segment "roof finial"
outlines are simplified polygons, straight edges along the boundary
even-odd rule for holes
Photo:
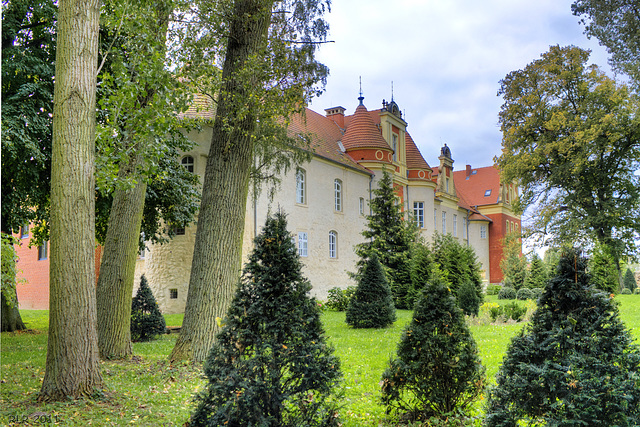
[[[392,94],[391,98],[391,102],[394,102],[394,94],[393,81],[391,81],[391,93],[392,91],[391,96]]]
[[[359,95],[360,95],[358,99],[360,103],[359,105],[363,105],[363,101],[364,99],[362,89],[362,85],[361,76],[359,77],[360,83],[360,90]]]

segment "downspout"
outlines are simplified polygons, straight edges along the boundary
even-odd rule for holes
[[[464,209],[467,211],[466,224],[466,234],[467,246],[470,246],[469,233],[469,226],[470,210],[466,208]]]

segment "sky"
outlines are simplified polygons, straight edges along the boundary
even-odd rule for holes
[[[326,108],[341,106],[346,107],[346,114],[353,114],[357,106],[361,79],[365,106],[370,110],[381,109],[382,100],[394,99],[408,124],[407,129],[430,166],[437,166],[441,147],[446,143],[451,148],[455,170],[464,169],[468,163],[473,167],[490,166],[501,150],[501,134],[497,119],[503,100],[497,96],[501,80],[511,71],[523,69],[553,45],[573,45],[592,50],[590,62],[600,66],[612,75],[607,64],[607,52],[595,39],[589,40],[583,33],[584,27],[571,12],[571,0],[334,0],[327,18],[330,26],[329,43],[322,45],[316,57],[331,69],[325,92],[310,105],[311,109],[323,115]]]

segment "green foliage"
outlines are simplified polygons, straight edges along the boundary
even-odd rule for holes
[[[608,77],[595,65],[588,65],[589,52],[575,47],[552,46],[550,50],[521,70],[511,72],[502,81],[499,93],[504,100],[499,116],[503,137],[503,151],[497,162],[505,182],[518,181],[522,192],[520,199],[522,209],[535,205],[531,231],[542,230],[559,242],[597,242],[610,248],[615,259],[619,260],[627,253],[636,253],[638,249],[635,243],[640,225],[640,176],[633,173],[640,168],[640,120],[638,99],[632,95],[628,87]]]
[[[529,289],[538,288],[545,288],[548,278],[548,274],[547,269],[545,264],[539,256],[534,252],[526,278],[524,286]]]
[[[1,230],[6,233],[17,232],[22,225],[29,222],[41,225],[48,220],[48,211],[50,184],[53,94],[53,84],[55,49],[56,3],[52,0],[38,0],[34,1],[12,0],[2,4],[2,117],[2,153]],[[46,240],[46,233],[37,233],[36,241]]]
[[[370,204],[372,214],[367,217],[367,227],[361,234],[368,240],[356,246],[356,252],[360,259],[357,266],[361,269],[367,259],[370,259],[372,254],[376,254],[383,268],[393,295],[393,302],[397,308],[412,308],[415,296],[415,291],[412,286],[411,266],[411,249],[417,234],[415,224],[411,221],[406,221],[400,205],[396,203],[392,175],[383,169],[383,175],[378,184],[378,188],[373,190],[374,196]],[[361,275],[360,271],[356,276]]]
[[[396,310],[394,305],[390,288],[381,265],[374,251],[362,269],[361,273],[358,278],[358,282],[356,290],[349,303],[346,314],[346,323],[355,328],[383,328],[392,325],[396,319]]]
[[[166,325],[165,320],[159,309],[156,301],[144,275],[142,275],[136,296],[132,299],[131,318],[131,338],[133,342],[153,340],[157,335],[166,333]]]
[[[479,309],[481,302],[475,287],[471,282],[468,281],[461,284],[458,290],[457,295],[457,301],[458,305],[465,315],[478,315]]]
[[[498,295],[503,286],[500,285],[488,285],[486,290],[486,294],[489,295]]]
[[[600,245],[596,245],[593,250],[588,262],[588,271],[591,277],[590,285],[609,293],[617,293],[620,289],[617,269],[613,258],[607,248]]]
[[[412,320],[403,333],[397,351],[397,358],[390,360],[389,366],[382,375],[382,401],[387,407],[387,412],[396,414],[405,420],[426,420],[433,416],[444,418],[455,411],[464,411],[482,392],[484,385],[484,369],[481,364],[476,344],[465,322],[463,312],[458,308],[453,294],[444,284],[440,278],[433,278],[416,304]]]
[[[624,287],[628,289],[633,292],[637,288],[637,284],[634,273],[631,269],[627,268],[623,279]]]
[[[327,308],[338,311],[344,311],[348,308],[350,300],[355,293],[357,287],[350,286],[343,290],[338,287],[334,287],[328,291],[328,298],[326,304]]]
[[[517,291],[516,295],[516,299],[521,300],[534,299],[534,293],[531,289],[527,288],[522,288]]]
[[[17,302],[15,299],[16,294],[15,290],[16,286],[16,275],[17,271],[16,267],[16,263],[18,259],[14,245],[17,244],[17,240],[12,236],[1,232],[1,290],[3,301],[7,301],[10,306],[14,306]]]
[[[522,255],[521,250],[522,246],[519,233],[509,233],[503,240],[503,258],[500,262],[500,266],[503,273],[505,286],[512,287],[518,290],[524,286],[527,278],[527,263],[526,258]]]
[[[606,47],[611,56],[610,62],[616,71],[621,71],[631,77],[636,86],[640,87],[640,41],[638,37],[638,28],[640,24],[640,16],[637,9],[637,2],[633,0],[620,0],[613,2],[606,0],[575,0],[571,7],[574,15],[582,17],[581,21],[585,26],[585,33],[589,37],[596,37],[602,45]]]
[[[544,290],[543,288],[532,288],[531,290],[533,294],[533,295],[532,299],[536,301],[539,299],[542,294],[543,294]]]
[[[523,320],[527,312],[527,307],[519,305],[515,300],[504,305],[491,306],[489,314],[493,322],[497,321],[498,319],[502,319],[504,321],[513,320],[519,322]]]
[[[338,426],[335,408],[327,401],[341,375],[338,359],[332,355],[333,349],[327,345],[316,302],[307,295],[312,286],[302,274],[302,266],[296,248],[286,227],[286,217],[281,211],[267,218],[265,226],[255,240],[255,246],[243,271],[243,278],[205,365],[208,387],[196,396],[197,408],[190,421],[193,426],[217,425],[240,426]]]
[[[630,289],[626,288],[624,288],[621,293],[621,294],[626,295],[631,295],[633,293]]]
[[[629,332],[619,318],[616,304],[609,296],[591,287],[586,272],[586,260],[574,251],[568,253],[561,259],[556,277],[550,280],[528,327],[512,340],[497,377],[497,386],[490,392],[487,411],[487,425],[491,427],[520,425],[520,421],[530,425],[574,426],[579,425],[625,426],[636,425],[640,422],[640,354]]]
[[[435,233],[431,247],[433,261],[438,264],[450,285],[453,294],[457,296],[458,289],[463,283],[470,282],[475,287],[478,298],[478,306],[482,303],[483,297],[482,281],[480,273],[480,266],[475,253],[472,247],[462,244],[450,234],[444,234]]]
[[[407,294],[407,299],[406,303],[407,307],[411,309],[417,300],[423,289],[429,282],[433,273],[434,265],[433,257],[428,247],[420,242],[418,242],[413,246],[411,262],[411,287]]]
[[[517,294],[515,289],[511,287],[505,286],[499,291],[498,295],[498,299],[506,299],[510,300],[512,299],[516,299]]]

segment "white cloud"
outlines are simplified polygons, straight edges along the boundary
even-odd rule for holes
[[[458,169],[468,163],[477,166],[490,165],[501,148],[501,136],[498,125],[498,114],[502,100],[496,96],[500,81],[510,71],[523,68],[554,44],[566,45],[572,44],[593,49],[592,61],[605,67],[607,55],[596,41],[586,39],[577,18],[571,14],[571,0],[486,0],[482,1],[454,0],[343,0],[334,2],[328,18],[331,28],[330,40],[336,41],[323,46],[319,53],[319,59],[331,69],[326,93],[312,103],[311,108],[321,113],[326,108],[342,104],[350,115],[357,105],[360,75],[366,104],[369,110],[380,108],[382,99],[391,99],[391,81],[394,88],[394,99],[403,111],[413,138],[430,164],[436,164],[440,148],[445,141],[451,148]]]

